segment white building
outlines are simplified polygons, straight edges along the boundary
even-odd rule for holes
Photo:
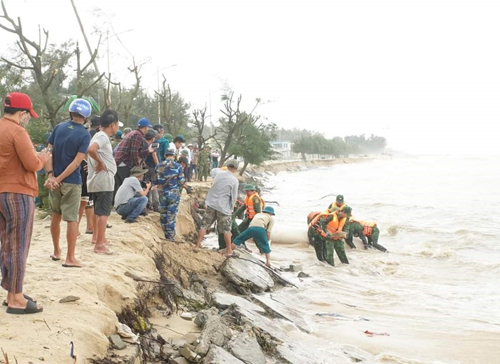
[[[273,148],[278,155],[277,154],[278,159],[290,159],[294,157],[294,153],[292,153],[292,145],[293,143],[289,141],[271,141],[270,143]]]

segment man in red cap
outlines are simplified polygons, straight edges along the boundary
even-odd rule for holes
[[[15,314],[27,314],[40,312],[44,309],[30,297],[23,294],[23,283],[33,227],[34,217],[34,199],[38,194],[38,188],[36,172],[42,169],[46,161],[50,158],[50,154],[47,150],[37,153],[25,128],[28,124],[31,117],[39,118],[35,112],[30,98],[25,93],[13,92],[6,96],[4,104],[4,114],[0,121],[0,185],[0,233],[1,239],[0,268],[2,276],[1,285],[9,293],[3,304],[8,306],[6,313]]]

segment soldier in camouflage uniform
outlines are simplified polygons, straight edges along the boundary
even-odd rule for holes
[[[309,226],[314,218],[320,214],[320,211],[311,212],[307,217],[308,231],[308,237],[310,245],[314,247],[318,261],[326,261],[326,248],[325,241],[317,231],[317,228],[314,226]]]
[[[206,146],[199,152],[198,161],[198,166],[199,170],[198,179],[200,181],[204,180],[206,183],[210,168],[210,154],[207,146]]]
[[[325,258],[326,262],[334,267],[334,249],[337,254],[341,262],[345,264],[349,264],[344,247],[344,241],[345,233],[342,232],[346,220],[346,216],[351,214],[352,209],[346,205],[342,210],[337,210],[331,213],[328,211],[320,214],[313,219],[310,225],[312,227],[316,227],[317,232],[322,238],[324,242],[326,251]]]
[[[387,249],[378,243],[380,231],[375,222],[368,222],[351,219],[348,224],[348,235],[346,241],[350,246],[352,243],[353,237],[358,237],[362,240],[365,249],[372,247],[377,249],[383,252],[387,252]]]
[[[175,227],[176,217],[180,200],[180,189],[184,184],[185,181],[183,167],[173,159],[175,153],[173,149],[167,149],[165,153],[165,160],[156,166],[157,181],[160,205],[160,222],[165,234],[165,238],[169,240],[175,240]]]

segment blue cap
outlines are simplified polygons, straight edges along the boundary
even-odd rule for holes
[[[123,132],[120,130],[119,130],[115,133],[115,137],[118,138],[122,138]]]
[[[152,127],[148,119],[144,118],[141,118],[138,122],[138,127],[141,128],[148,127]]]
[[[165,151],[165,155],[175,155],[175,153],[174,149],[166,149]]]
[[[263,211],[265,213],[272,214],[270,215],[275,215],[274,208],[270,206],[266,206]]]

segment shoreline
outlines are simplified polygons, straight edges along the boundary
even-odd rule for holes
[[[197,254],[192,251],[190,242],[196,234],[196,226],[191,214],[192,197],[183,194],[176,227],[183,243],[164,242],[160,238],[162,233],[159,223],[159,214],[153,213],[141,218],[139,224],[124,224],[114,212],[108,221],[113,227],[106,232],[114,254],[110,256],[94,254],[90,235],[82,234],[77,241],[77,254],[86,266],[81,269],[61,267],[61,262],[52,262],[49,257],[52,252],[52,246],[49,227],[50,218],[37,210],[25,282],[25,291],[44,305],[44,313],[23,316],[2,314],[1,318],[0,347],[13,363],[16,358],[19,363],[68,363],[71,341],[74,345],[74,352],[78,363],[99,362],[104,358],[124,353],[110,349],[109,336],[117,332],[118,317],[123,319],[127,312],[138,312],[141,305],[143,313],[159,313],[158,307],[166,308],[159,294],[159,285],[149,282],[161,282],[164,275],[175,281],[184,294],[189,296],[193,287],[192,276],[198,276],[210,287],[202,292],[211,294],[216,291],[231,292],[227,288],[227,280],[218,274],[224,259],[216,252],[205,250]],[[272,172],[300,170],[334,164],[367,161],[373,158],[356,158],[306,162],[298,161],[289,161],[251,169],[252,176],[264,170]],[[210,182],[192,182],[196,196],[202,197],[210,186]],[[156,260],[159,253],[166,261],[166,271],[160,272]],[[72,302],[64,303],[59,301],[73,295]],[[181,307],[188,308],[189,302],[181,299]],[[63,247],[66,227],[61,228]],[[132,356],[137,357],[137,350],[132,350]],[[162,311],[163,315],[171,311],[167,309]],[[211,299],[205,299],[207,307]],[[6,362],[2,355],[0,363]],[[141,277],[139,282],[133,278]]]

